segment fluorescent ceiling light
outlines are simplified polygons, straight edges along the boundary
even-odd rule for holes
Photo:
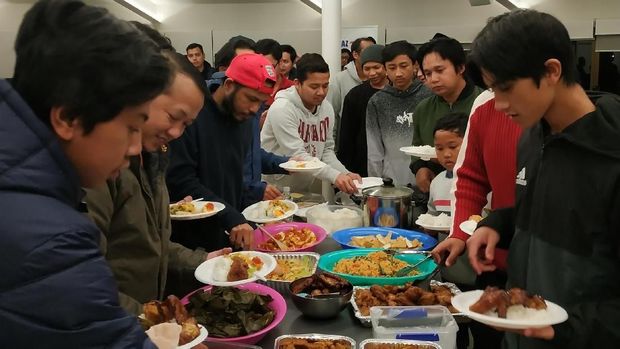
[[[532,6],[531,5],[528,1],[524,0],[497,0],[498,4],[499,3],[505,7],[510,10],[518,9],[519,8],[524,9],[529,8]]]
[[[160,23],[163,19],[159,12],[156,4],[149,0],[114,0],[118,3],[136,13],[152,21]]]
[[[324,0],[301,0],[303,3],[320,13],[322,12],[322,1]]]

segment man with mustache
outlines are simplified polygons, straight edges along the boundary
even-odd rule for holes
[[[226,78],[222,85],[210,96],[206,96],[203,108],[194,122],[178,140],[171,142],[171,161],[167,178],[171,201],[180,200],[187,196],[220,202],[226,205],[225,209],[216,216],[200,220],[178,222],[174,221],[172,239],[192,249],[201,248],[212,250],[230,246],[247,249],[251,248],[253,230],[240,212],[242,203],[243,187],[243,163],[250,145],[251,133],[251,119],[271,94],[276,80],[275,69],[266,58],[258,54],[249,53],[236,56],[226,71]],[[225,232],[229,233],[228,239]]]

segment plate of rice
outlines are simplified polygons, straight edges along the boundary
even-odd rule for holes
[[[498,313],[494,311],[490,311],[484,314],[478,313],[470,310],[470,306],[477,302],[485,291],[482,290],[475,290],[455,295],[452,299],[452,305],[460,312],[472,319],[487,325],[497,327],[509,329],[523,329],[544,327],[564,322],[568,319],[568,314],[562,307],[545,299],[546,309],[537,310],[532,308],[527,308],[522,305],[512,305],[507,308],[506,318],[502,318],[498,317]]]
[[[426,229],[437,231],[450,231],[451,226],[452,222],[452,218],[444,213],[442,213],[437,216],[434,216],[430,214],[421,214],[418,218],[415,223],[420,226]]]

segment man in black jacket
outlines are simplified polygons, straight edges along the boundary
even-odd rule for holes
[[[167,183],[172,201],[178,201],[186,196],[224,203],[227,207],[216,216],[199,220],[174,222],[172,237],[174,241],[193,249],[201,247],[209,251],[229,246],[240,247],[248,250],[252,244],[253,230],[241,213],[243,189],[243,165],[246,153],[249,149],[251,137],[251,119],[271,94],[275,83],[275,69],[263,55],[251,53],[235,56],[226,72],[226,80],[211,96],[206,97],[204,106],[193,125],[187,128],[183,136],[171,143],[171,161],[167,177]],[[226,232],[230,234],[227,239]]]
[[[474,41],[471,58],[481,69],[483,80],[495,91],[495,107],[508,115],[524,129],[518,150],[516,185],[516,207],[497,210],[479,224],[477,229],[467,243],[469,258],[478,273],[495,269],[492,263],[495,246],[509,246],[508,271],[508,287],[519,287],[562,306],[568,312],[568,320],[551,326],[506,332],[504,348],[613,348],[620,342],[620,328],[617,324],[620,309],[620,213],[620,97],[611,95],[599,98],[595,106],[577,82],[572,46],[566,29],[554,16],[530,10],[518,10],[492,19]]]

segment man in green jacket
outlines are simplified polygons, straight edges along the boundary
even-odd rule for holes
[[[204,97],[202,76],[183,56],[171,51],[164,50],[175,76],[168,89],[154,100],[149,111],[149,117],[142,129],[142,154],[130,159],[130,167],[120,172],[119,176],[100,188],[87,190],[86,200],[90,216],[102,231],[101,244],[102,251],[113,272],[119,288],[121,306],[134,315],[142,314],[142,305],[151,300],[164,298],[169,270],[180,277],[191,274],[197,266],[210,256],[204,251],[193,251],[170,241],[171,228],[169,210],[169,194],[164,180],[168,162],[167,143],[181,135],[187,125],[192,123],[202,106]],[[152,38],[159,33],[148,32]]]
[[[426,79],[425,83],[432,91],[434,95],[422,101],[414,110],[413,146],[434,145],[434,138],[433,133],[437,120],[451,112],[463,112],[469,115],[475,99],[483,90],[469,82],[465,78],[465,54],[462,46],[456,39],[445,37],[439,37],[423,45],[418,52],[417,60]],[[437,162],[425,161],[413,157],[410,168],[416,179],[416,185],[422,192],[429,193],[430,183],[434,176],[444,170]]]

